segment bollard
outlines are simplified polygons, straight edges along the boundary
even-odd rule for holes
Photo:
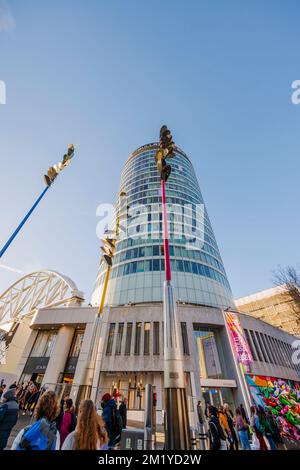
[[[190,431],[190,438],[191,446],[191,450],[197,450],[197,446],[196,431],[194,428],[191,428]]]
[[[154,450],[154,443],[153,420],[153,388],[151,384],[146,384],[145,389],[145,400],[144,423],[144,450]]]

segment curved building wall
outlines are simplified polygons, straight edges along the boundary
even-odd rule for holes
[[[122,230],[117,244],[110,277],[108,294],[105,302],[109,305],[120,305],[132,303],[155,302],[162,301],[162,289],[164,277],[164,262],[162,250],[163,240],[163,231],[161,213],[160,181],[155,161],[155,155],[158,143],[154,143],[139,148],[131,155],[125,164],[121,177],[120,191],[127,194],[116,203],[116,212],[120,214]],[[176,147],[175,158],[168,160],[173,170],[166,186],[166,192],[168,204],[168,219],[172,274],[176,297],[180,301],[187,303],[221,307],[227,307],[233,304],[230,287],[198,183],[192,164],[184,152]],[[106,268],[102,261],[100,265],[92,297],[92,305],[99,304]]]

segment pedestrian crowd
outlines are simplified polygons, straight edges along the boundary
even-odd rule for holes
[[[122,429],[126,428],[127,422],[127,408],[126,397],[121,401],[119,395],[103,394],[101,402],[101,416],[92,400],[81,400],[77,414],[72,399],[66,395],[59,401],[58,397],[55,392],[44,388],[40,388],[33,382],[17,384],[15,381],[8,389],[2,380],[0,387],[0,451],[6,447],[11,431],[17,422],[19,416],[27,414],[32,417],[30,424],[19,431],[13,442],[11,450],[103,450],[117,448],[121,438]],[[260,406],[251,406],[251,415],[249,420],[242,404],[233,413],[228,404],[216,407],[206,403],[204,414],[200,400],[197,405],[199,424],[208,436],[209,450],[277,450],[285,448],[276,419],[272,413]]]
[[[205,410],[209,441],[209,450],[281,450],[285,449],[284,441],[281,436],[279,427],[273,414],[268,410],[265,411],[262,406],[251,406],[251,415],[249,420],[242,404],[233,413],[230,409],[228,403],[218,407],[218,408],[207,403]],[[198,404],[198,411],[201,407],[201,401]],[[203,417],[198,419],[203,422]]]
[[[67,394],[60,402],[54,390],[39,389],[32,381],[31,383],[18,385],[14,383],[6,391],[6,385],[2,383],[0,387],[0,450],[5,449],[11,432],[17,421],[20,414],[32,416],[30,424],[19,431],[12,444],[11,450],[104,450],[116,448],[120,442],[122,429],[126,428],[127,416],[127,406],[125,397],[120,403],[120,399],[107,393],[103,395],[101,404],[102,414],[100,415],[92,400],[82,400],[79,405],[78,413],[76,415],[73,401]]]

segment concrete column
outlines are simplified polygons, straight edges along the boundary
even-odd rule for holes
[[[153,385],[154,385],[157,397],[156,414],[156,422],[157,424],[161,424],[163,423],[162,416],[162,403],[163,383],[163,377],[160,373],[156,372],[153,375]]]
[[[31,333],[29,337],[26,345],[24,349],[23,353],[16,370],[16,373],[18,377],[18,380],[20,380],[24,370],[27,361],[30,356],[31,351],[35,342],[36,338],[38,334],[38,330],[31,330]]]
[[[31,318],[23,317],[19,324],[11,342],[9,345],[7,352],[5,364],[0,366],[0,373],[11,373],[13,377],[13,375],[18,375],[18,366],[24,352],[24,350],[31,334],[30,324],[31,322]]]
[[[75,329],[74,327],[64,326],[59,329],[59,331],[56,340],[55,346],[49,361],[43,381],[42,385],[48,384],[48,388],[54,388],[54,384],[58,382],[60,374],[64,371],[65,366],[72,341]]]
[[[94,370],[93,380],[92,385],[91,399],[95,401],[98,404],[102,395],[101,384],[103,380],[103,374],[102,372],[105,359],[105,348],[106,344],[109,325],[109,308],[105,308],[102,316],[100,332],[98,340],[98,344],[96,345],[97,351],[96,362]],[[114,337],[113,352],[115,349],[116,331]]]

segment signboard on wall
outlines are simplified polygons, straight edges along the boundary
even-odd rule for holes
[[[28,359],[23,372],[25,374],[31,374],[35,373],[44,374],[47,368],[48,363],[49,361],[49,357],[30,357]]]
[[[230,311],[225,311],[224,314],[233,348],[238,362],[244,366],[245,372],[250,372],[250,366],[253,361],[253,358],[246,338],[237,313]]]

